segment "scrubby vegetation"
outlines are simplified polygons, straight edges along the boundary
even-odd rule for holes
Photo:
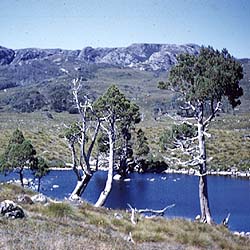
[[[23,131],[26,138],[30,140],[36,149],[38,155],[42,155],[49,163],[51,167],[65,167],[65,163],[69,163],[72,159],[65,140],[59,135],[63,133],[64,128],[63,123],[69,124],[76,116],[64,112],[60,113],[52,113],[53,119],[48,118],[46,112],[36,112],[32,113],[0,113],[0,127],[1,131],[0,138],[0,155],[4,151],[13,132],[17,127]],[[233,167],[244,170],[249,170],[250,166],[249,151],[250,153],[250,141],[249,136],[250,132],[250,115],[247,113],[238,115],[227,114],[223,114],[217,117],[211,127],[212,138],[208,142],[208,157],[213,157],[208,166],[211,169],[227,170]],[[170,128],[173,121],[167,117],[163,117],[157,121],[150,119],[144,120],[140,125],[147,137],[151,152],[149,159],[153,156],[157,159],[161,160],[164,154],[161,150],[159,140],[166,126]],[[153,121],[157,129],[152,128]]]

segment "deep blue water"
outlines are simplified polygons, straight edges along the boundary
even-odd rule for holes
[[[198,177],[179,174],[140,174],[134,173],[129,176],[130,181],[114,181],[111,193],[105,205],[106,207],[123,209],[128,208],[127,203],[130,203],[133,207],[140,208],[144,208],[161,209],[170,204],[177,204],[172,208],[167,211],[166,216],[171,217],[182,217],[194,219],[196,215],[200,213],[199,209],[198,186]],[[228,213],[232,213],[228,224],[231,230],[244,231],[250,231],[250,181],[246,179],[239,179],[217,176],[209,176],[208,180],[209,196],[212,215],[216,222],[219,223],[225,218]],[[41,190],[44,194],[54,198],[61,199],[67,198],[74,187],[77,178],[72,171],[53,170],[47,176],[42,179],[42,183]],[[89,202],[94,203],[98,198],[100,193],[105,185],[107,172],[99,171],[94,175],[83,196],[83,198]],[[0,174],[0,181],[6,181],[14,178],[18,179],[17,174],[13,173],[5,177]],[[26,173],[26,178],[30,178],[29,173]]]

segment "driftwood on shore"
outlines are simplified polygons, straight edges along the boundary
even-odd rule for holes
[[[135,219],[135,215],[136,213],[143,214],[150,214],[144,217],[149,218],[151,218],[157,216],[164,216],[165,213],[167,209],[169,209],[175,206],[175,204],[173,204],[169,205],[162,209],[158,210],[151,209],[145,208],[146,209],[141,209],[133,208],[129,203],[127,204],[130,209],[131,209],[131,221],[133,225],[137,224],[136,220]]]

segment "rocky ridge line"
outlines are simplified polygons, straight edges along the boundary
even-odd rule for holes
[[[139,44],[133,44],[127,47],[113,48],[98,48],[86,47],[81,50],[44,49],[32,48],[14,50],[3,47],[0,46],[0,66],[7,65],[21,65],[28,62],[26,61],[41,60],[47,60],[54,63],[61,61],[78,61],[90,64],[103,64],[120,67],[128,67],[142,70],[159,71],[164,71],[169,69],[172,65],[176,63],[176,56],[181,53],[197,54],[199,52],[200,46],[195,44],[178,45],[172,44],[149,44],[145,43]]]

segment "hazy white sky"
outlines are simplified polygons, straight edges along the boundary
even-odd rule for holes
[[[250,58],[250,0],[63,0],[0,0],[0,45],[11,48],[25,48],[29,47],[52,48],[80,49],[86,46],[101,47],[116,47],[127,46],[133,43],[173,43],[177,44],[194,43],[201,45],[210,45],[218,49],[227,48],[234,56],[239,58],[246,57]]]

